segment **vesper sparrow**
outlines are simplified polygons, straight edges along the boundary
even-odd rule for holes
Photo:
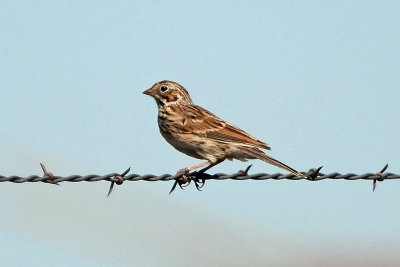
[[[304,175],[283,163],[265,154],[261,149],[271,150],[269,145],[260,141],[237,127],[223,120],[201,107],[194,104],[191,99],[189,94],[185,88],[179,84],[171,81],[162,81],[155,84],[143,93],[154,98],[158,107],[158,123],[160,132],[167,142],[180,152],[195,158],[208,160],[206,162],[180,170],[187,173],[192,170],[204,167],[200,172],[203,172],[227,159],[229,160],[236,159],[243,161],[250,159],[259,159],[288,171],[297,176],[304,176]]]

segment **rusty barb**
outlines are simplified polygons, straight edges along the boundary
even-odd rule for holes
[[[375,191],[377,183],[377,181],[381,181],[380,182],[384,181],[385,178],[384,173],[388,167],[388,164],[386,164],[382,170],[380,172],[376,174],[378,177],[378,178],[373,180],[373,192]]]
[[[60,185],[56,182],[54,182],[54,175],[52,173],[48,172],[44,164],[40,163],[40,165],[44,174],[43,177],[46,178],[46,179],[41,182],[47,183],[51,183],[56,185]]]
[[[114,176],[114,178],[118,181],[111,181],[111,184],[108,192],[107,197],[110,195],[113,190],[113,188],[114,184],[121,185],[122,185],[124,180],[124,176],[130,171],[130,166],[129,168],[122,173],[122,174]]]
[[[175,189],[177,185],[184,190],[192,181],[200,192],[207,180],[265,180],[269,179],[278,180],[286,179],[291,180],[299,180],[318,181],[326,179],[363,180],[373,180],[373,191],[376,191],[377,182],[381,182],[385,180],[394,179],[400,179],[400,174],[385,173],[388,167],[387,163],[379,173],[367,173],[359,175],[352,173],[344,174],[336,173],[325,174],[321,173],[322,167],[310,169],[308,172],[302,172],[303,176],[296,176],[292,174],[283,174],[279,173],[271,174],[262,173],[254,174],[249,174],[251,165],[244,170],[231,174],[218,173],[213,175],[202,172],[182,173],[178,173],[174,175],[166,174],[157,176],[150,174],[143,175],[133,174],[129,174],[130,168],[121,173],[112,173],[104,175],[74,175],[63,177],[54,175],[53,173],[49,172],[44,164],[40,163],[43,172],[43,176],[33,175],[27,177],[13,176],[4,176],[0,175],[0,182],[10,182],[14,183],[33,182],[41,182],[58,185],[62,182],[80,182],[84,181],[88,182],[105,181],[111,182],[107,196],[111,194],[115,185],[122,185],[124,181],[173,181],[174,183],[170,191],[171,194]]]

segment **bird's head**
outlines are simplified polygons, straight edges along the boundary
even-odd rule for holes
[[[192,103],[192,101],[189,94],[185,88],[179,84],[172,81],[161,81],[156,83],[149,89],[142,93],[148,95],[155,99],[158,106],[161,106],[173,104],[179,104]]]

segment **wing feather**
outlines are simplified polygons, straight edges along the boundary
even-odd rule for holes
[[[208,138],[215,141],[223,143],[235,143],[239,145],[252,147],[256,147],[270,150],[270,147],[265,143],[255,138],[244,131],[233,125],[224,121],[210,112],[199,106],[193,105],[189,106],[179,106],[181,110],[177,111],[178,114],[182,114],[183,118],[173,125],[181,130],[179,132],[185,133],[189,133]]]

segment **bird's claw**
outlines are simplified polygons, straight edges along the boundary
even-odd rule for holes
[[[184,188],[189,186],[191,181],[191,177],[187,174],[184,174],[180,180],[179,179],[179,184],[182,189],[184,189]]]
[[[169,193],[170,194],[174,191],[177,185],[183,190],[190,185],[191,181],[193,181],[195,185],[197,190],[201,191],[201,188],[205,185],[205,181],[207,181],[203,178],[197,178],[203,174],[200,172],[192,172],[191,174],[187,168],[178,171],[177,174],[179,174],[183,173],[181,177],[175,180],[174,184]]]
[[[185,168],[178,171],[177,174],[182,174],[182,176],[176,179],[169,193],[170,194],[174,191],[177,185],[183,190],[189,185],[191,180],[189,174],[189,170],[186,168]]]
[[[195,185],[197,190],[199,191],[203,191],[201,189],[205,184],[206,180],[203,176],[202,178],[201,175],[204,173],[199,172],[195,172],[194,174],[193,172],[194,176],[192,176],[192,179]],[[197,177],[197,176],[201,176],[199,177],[201,178]]]
[[[182,174],[182,176],[178,179],[177,180],[179,185],[181,189],[183,189],[189,185],[191,181],[190,173],[188,168],[185,168],[178,171],[177,174]]]

